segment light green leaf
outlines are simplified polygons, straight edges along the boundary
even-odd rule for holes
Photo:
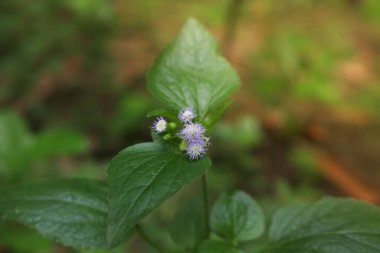
[[[46,182],[34,183],[24,185],[16,186],[2,190],[0,197],[0,214],[3,219],[17,221],[27,226],[35,229],[41,234],[58,241],[67,246],[78,248],[104,248],[107,246],[105,238],[106,232],[107,204],[107,189],[106,185],[100,182],[91,180],[62,180]]]
[[[143,143],[132,146],[124,150],[113,159],[107,170],[109,180],[110,192],[109,190],[110,212],[108,222],[107,238],[110,244],[114,246],[119,244],[128,237],[138,221],[180,189],[184,185],[203,174],[211,165],[210,159],[206,158],[195,161],[190,161],[181,153],[175,153],[165,148],[158,143]]]
[[[350,199],[342,199],[326,198],[314,204],[309,205],[303,204],[296,204],[290,205],[281,209],[275,214],[270,230],[270,240],[269,253],[303,253],[307,252],[314,253],[376,253],[380,252],[380,208],[361,202]]]
[[[29,151],[34,142],[33,137],[29,133],[25,124],[21,117],[15,113],[11,112],[0,112],[0,176],[5,177],[9,177],[16,173],[26,169],[26,165],[30,157],[29,155]]]
[[[161,54],[155,62],[148,76],[148,87],[152,94],[168,106],[177,111],[186,106],[192,106],[196,111],[201,119],[206,115],[208,111],[222,105],[229,96],[239,87],[240,83],[238,76],[228,62],[219,54],[217,43],[205,28],[194,19],[189,19],[177,37]]]
[[[244,252],[236,248],[232,245],[222,241],[218,241],[206,240],[208,241],[204,241],[197,250],[197,253],[244,253]]]
[[[174,218],[169,228],[171,236],[175,242],[184,247],[192,249],[199,244],[200,241],[205,238],[207,234],[205,222],[204,207],[202,199],[198,198],[193,199],[181,208]]]
[[[39,159],[44,158],[48,158],[54,155],[64,155],[76,153],[85,151],[88,145],[87,140],[79,133],[75,131],[68,129],[60,128],[62,129],[53,129],[47,130],[39,135],[36,139],[34,144],[32,153],[34,158],[38,158]]]
[[[255,200],[245,193],[240,191],[232,193],[226,193],[222,194],[213,207],[210,221],[212,230],[217,234],[231,241],[246,241],[254,239],[258,237],[263,233],[265,228],[263,212]]]

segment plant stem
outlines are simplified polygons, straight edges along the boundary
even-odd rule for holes
[[[156,244],[147,234],[141,226],[142,225],[138,224],[136,226],[136,232],[140,235],[143,240],[158,252],[162,253],[164,252],[161,248],[161,247]]]
[[[234,42],[236,38],[236,33],[237,29],[241,16],[245,0],[230,0],[230,2],[228,8],[227,15],[225,19],[225,27],[224,36],[223,40],[224,52],[227,57],[231,57],[232,49]]]
[[[210,231],[209,212],[209,199],[208,195],[207,178],[207,172],[205,172],[202,176],[202,191],[203,195],[204,213],[204,218],[206,229],[206,238],[204,239],[209,239],[210,235]]]

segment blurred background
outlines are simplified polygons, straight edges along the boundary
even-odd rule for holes
[[[150,141],[150,126],[153,121],[145,116],[148,111],[157,107],[157,102],[146,90],[146,75],[155,57],[174,37],[189,16],[197,18],[208,28],[221,44],[221,50],[237,71],[242,81],[242,88],[233,96],[234,102],[226,112],[221,123],[215,127],[210,154],[214,162],[209,174],[211,196],[214,200],[219,192],[235,188],[242,189],[256,198],[266,211],[268,222],[276,209],[294,200],[313,201],[325,195],[348,196],[380,204],[380,16],[380,0],[192,0],[36,0],[0,0],[0,184],[4,185],[40,179],[84,177],[104,180],[107,163],[120,150],[135,143]],[[104,252],[84,250],[76,251],[60,246],[17,224],[2,222],[0,226],[0,253],[18,252]],[[190,199],[198,194],[200,182],[194,182],[146,218],[144,224],[155,241],[174,249],[178,248],[163,228],[168,226],[178,208],[184,204],[184,199]],[[108,252],[155,252],[136,235],[127,244]],[[266,246],[264,238],[253,246],[249,243],[243,246],[249,252],[255,252]]]

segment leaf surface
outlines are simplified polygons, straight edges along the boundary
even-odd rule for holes
[[[212,209],[210,222],[212,230],[217,234],[230,241],[246,241],[254,239],[260,236],[264,231],[264,216],[261,209],[254,199],[244,192],[239,191],[231,193],[223,193],[214,205]]]
[[[302,253],[306,252],[315,253],[375,253],[380,252],[380,208],[362,202],[349,199],[342,199],[326,198],[314,204],[296,204],[290,205],[281,209],[275,214],[270,231],[270,242],[269,253]]]
[[[244,253],[244,252],[236,248],[232,245],[222,241],[218,241],[208,240],[206,241],[204,241],[200,246],[197,251],[197,253]]]
[[[182,207],[178,212],[170,225],[170,234],[174,241],[181,245],[192,249],[196,246],[205,238],[207,234],[206,229],[204,211],[204,207],[203,202],[201,198],[195,198]]]
[[[127,148],[117,155],[112,161],[107,170],[109,180],[110,192],[109,190],[110,212],[108,222],[107,236],[109,243],[113,246],[119,244],[129,236],[137,222],[155,208],[175,193],[183,186],[201,175],[210,167],[211,163],[207,157],[196,161],[190,161],[181,153],[175,153],[159,144],[160,143],[142,143]]]
[[[187,106],[192,106],[202,119],[208,111],[222,105],[233,92],[239,87],[240,83],[238,76],[229,63],[219,54],[217,43],[208,31],[194,19],[189,19],[177,37],[161,54],[155,62],[148,75],[148,87],[152,94],[156,96],[159,100],[168,106],[177,111]]]
[[[3,189],[0,198],[0,215],[4,219],[17,221],[27,226],[35,229],[40,233],[65,245],[77,248],[107,248],[106,238],[107,200],[107,188],[105,184],[94,180],[61,180],[45,182],[33,183]]]

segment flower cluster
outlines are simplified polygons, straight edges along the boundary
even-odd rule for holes
[[[180,131],[179,136],[183,141],[187,143],[187,147],[186,152],[190,160],[195,160],[203,157],[207,152],[208,147],[209,143],[209,138],[205,138],[205,128],[199,123],[193,123],[193,119],[197,116],[191,107],[187,107],[180,111],[178,118],[184,123],[184,128]]]
[[[207,152],[209,143],[209,139],[205,135],[206,131],[202,124],[193,122],[196,117],[194,110],[190,107],[186,107],[179,112],[178,118],[182,122],[184,126],[176,136],[181,138],[183,144],[186,148],[186,154],[190,160],[194,160],[202,158]],[[175,123],[169,123],[162,117],[158,117],[155,121],[153,125],[153,129],[156,133],[160,134],[165,132],[169,130],[168,126]],[[185,151],[185,148],[181,149]]]

